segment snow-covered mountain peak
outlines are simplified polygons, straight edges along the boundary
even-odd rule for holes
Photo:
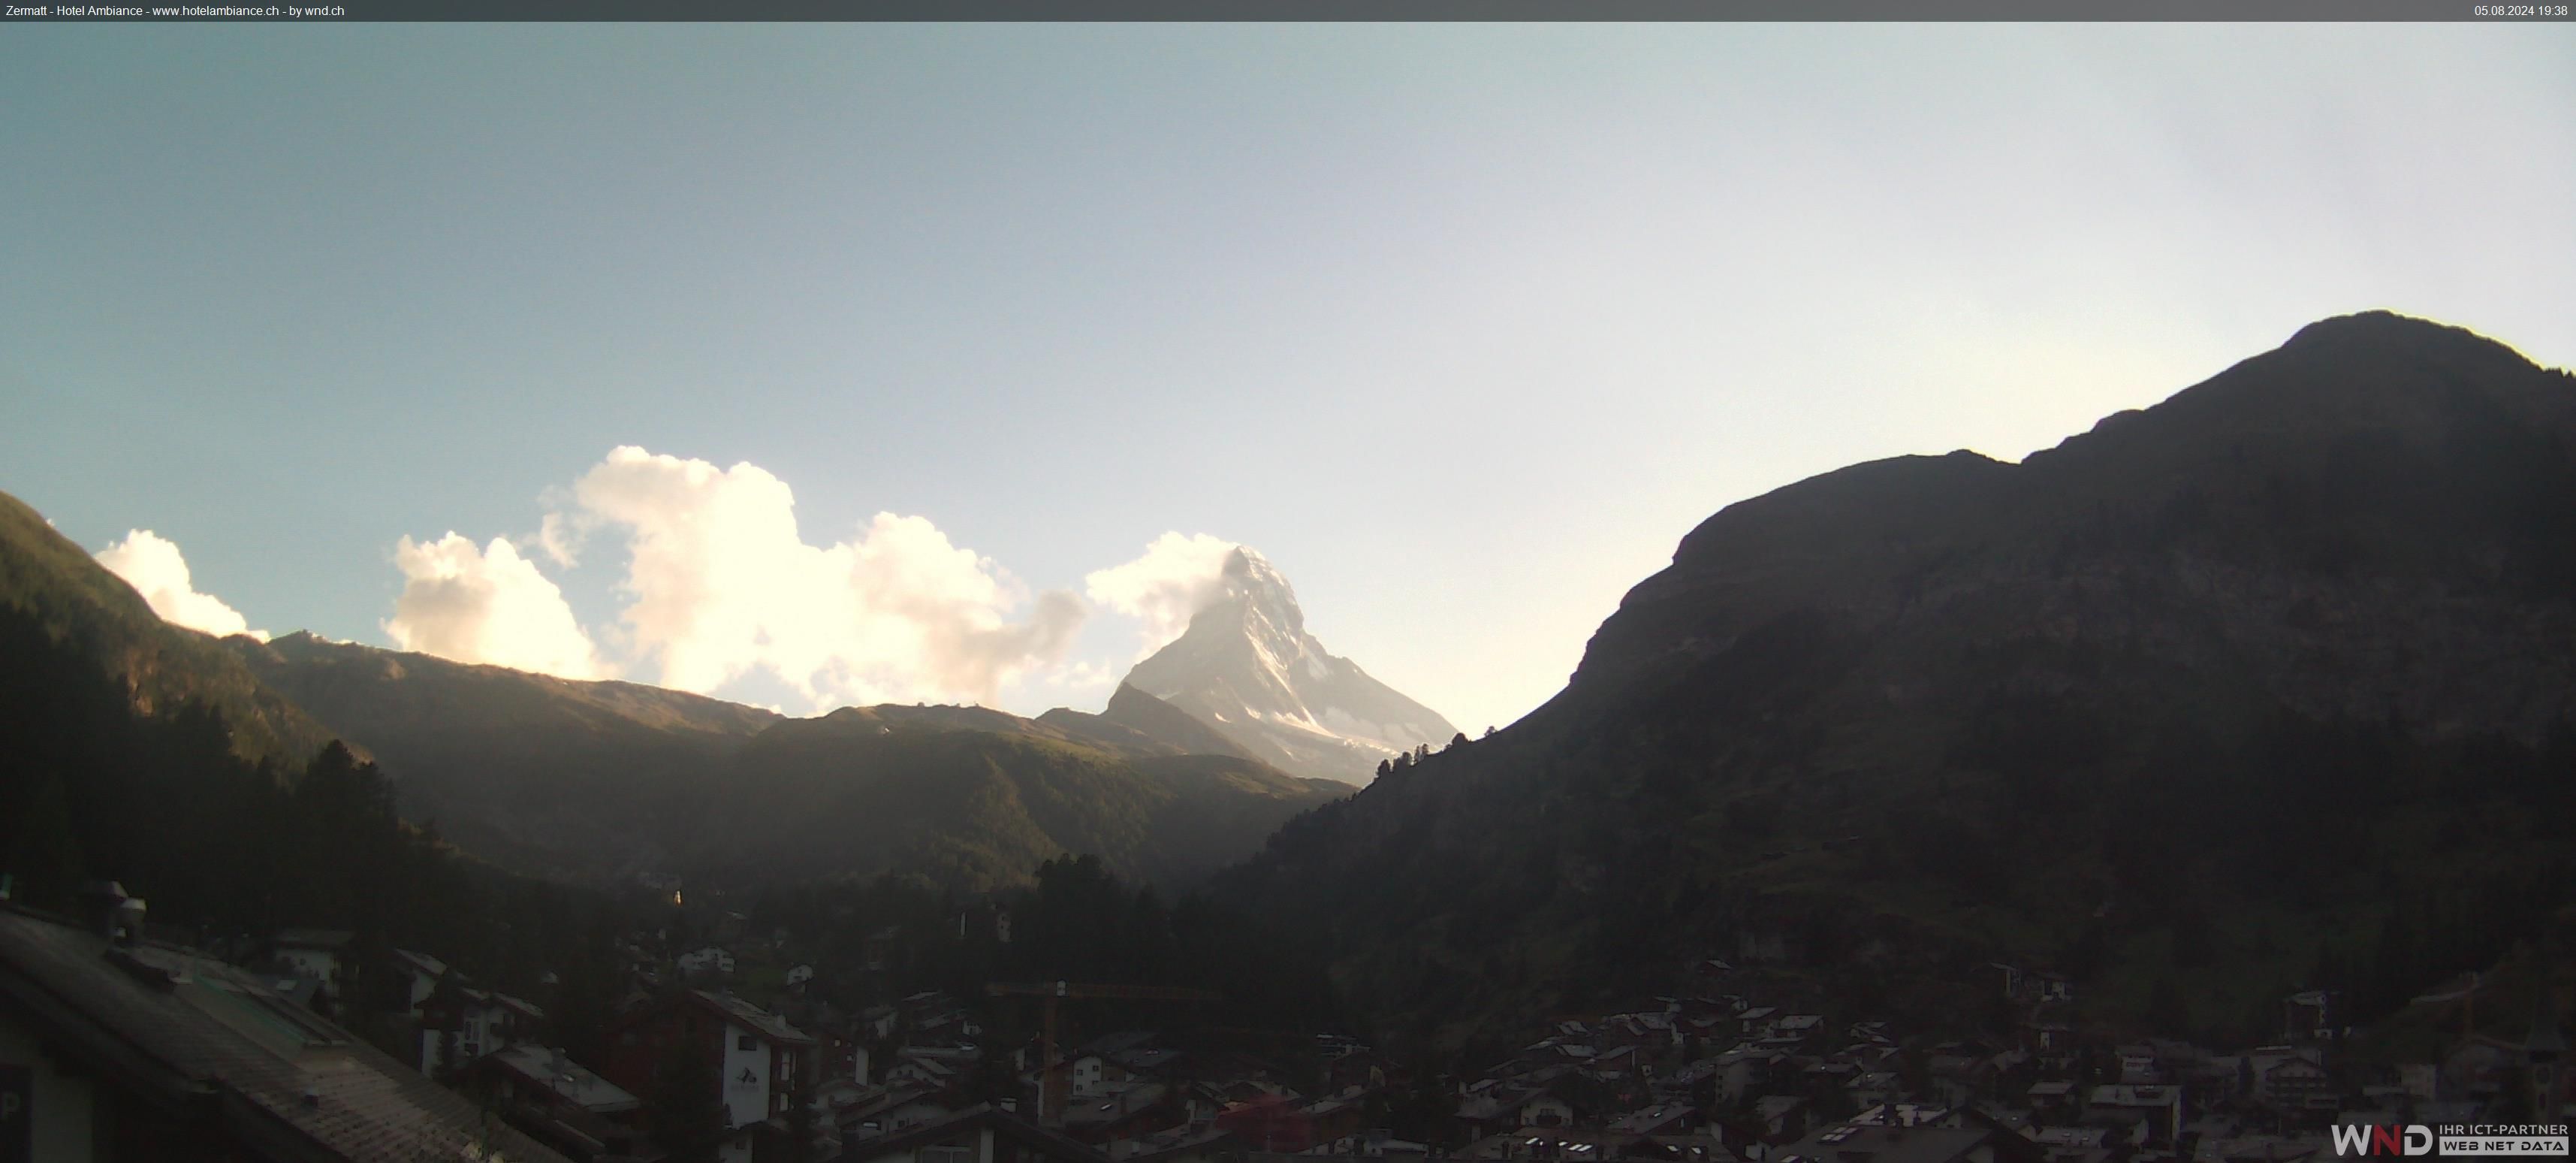
[[[1295,773],[1365,783],[1382,760],[1422,744],[1443,745],[1456,730],[1438,714],[1372,678],[1349,660],[1331,654],[1305,628],[1303,613],[1285,576],[1256,550],[1239,546],[1226,558],[1217,595],[1196,613],[1183,635],[1133,668],[1127,682],[1193,715],[1268,762]]]

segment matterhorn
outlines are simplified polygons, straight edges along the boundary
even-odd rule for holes
[[[1185,633],[1134,667],[1125,681],[1201,720],[1252,755],[1293,774],[1365,784],[1383,761],[1425,745],[1444,747],[1457,732],[1442,716],[1369,676],[1353,661],[1332,655],[1305,629],[1303,616],[1287,580],[1260,553],[1238,546],[1226,558],[1217,594],[1193,616]]]

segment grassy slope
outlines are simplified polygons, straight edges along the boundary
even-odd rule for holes
[[[1147,740],[1127,749],[1093,739],[1082,722],[1032,721],[981,707],[890,706],[848,709],[816,720],[791,720],[754,708],[638,684],[577,682],[291,635],[269,645],[231,644],[266,680],[382,755],[416,814],[434,819],[458,843],[520,869],[577,878],[674,871],[732,881],[913,871],[965,890],[1023,881],[1041,860],[1068,852],[1096,852],[1123,874],[1168,884],[1190,881],[1249,851],[1284,818],[1345,789],[1293,779],[1247,759],[1167,754],[1181,749]]]
[[[1255,847],[1279,821],[1341,793],[1338,785],[1289,777],[1257,763],[1216,755],[1131,758],[1060,738],[1037,724],[983,711],[1020,729],[991,730],[996,723],[941,721],[916,708],[851,708],[820,719],[782,723],[759,736],[735,758],[723,802],[709,805],[708,823],[689,861],[719,875],[793,877],[915,870],[964,888],[1023,883],[1039,861],[1069,852],[1097,854],[1121,876],[1168,884],[1194,880]]]

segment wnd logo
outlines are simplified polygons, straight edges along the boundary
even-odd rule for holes
[[[2435,1136],[2430,1127],[2423,1125],[2382,1125],[2340,1124],[2330,1128],[2337,1157],[2370,1156],[2419,1156],[2431,1154],[2435,1148]]]

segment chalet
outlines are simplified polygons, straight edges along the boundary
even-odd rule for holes
[[[1090,1145],[1165,1131],[1188,1123],[1188,1115],[1174,1088],[1160,1083],[1133,1081],[1067,1104],[1062,1117],[1063,1134]]]
[[[2114,1152],[2107,1129],[2093,1126],[2047,1126],[2032,1128],[2025,1137],[2041,1150],[2049,1163],[2108,1163]]]
[[[1764,1140],[1771,1143],[1782,1143],[1798,1139],[1806,1133],[1809,1114],[1805,1100],[1799,1096],[1776,1095],[1763,1097],[1757,1100],[1754,1114]]]
[[[692,989],[664,997],[612,1020],[606,1031],[609,1043],[603,1075],[633,1093],[652,1094],[667,1061],[678,1055],[698,1055],[717,1066],[716,1081],[730,1128],[785,1115],[790,1097],[811,1081],[814,1040],[779,1018],[730,995]]]
[[[777,1004],[776,1013],[785,1021],[817,1040],[815,1078],[818,1084],[838,1079],[866,1082],[870,1071],[871,1059],[864,1026],[842,1009],[793,990]]]
[[[1895,1073],[1887,1071],[1867,1071],[1856,1074],[1844,1085],[1844,1090],[1856,1107],[1867,1108],[1889,1103],[1903,1096],[1904,1092],[1901,1081]]]
[[[2038,1058],[2044,1065],[2071,1066],[2075,1045],[2071,1026],[2064,1022],[2050,1019],[2035,1014],[2019,1024],[2020,1048]]]
[[[449,978],[424,1001],[417,1021],[419,1070],[436,1078],[514,1042],[536,1035],[545,1014],[539,1006],[507,994],[464,987]]]
[[[898,1133],[956,1114],[956,1108],[938,1099],[933,1089],[912,1085],[869,1088],[848,1104],[829,1108],[845,1140],[851,1142],[866,1138]]]
[[[1360,1134],[1365,1128],[1365,1103],[1368,1096],[1359,1090],[1315,1099],[1306,1104],[1305,1113],[1317,1142],[1329,1142],[1349,1139]]]
[[[1518,1125],[1525,1127],[1559,1127],[1572,1125],[1579,1116],[1575,1105],[1554,1088],[1544,1088],[1525,1097],[1518,1107],[1515,1118]]]
[[[1594,1075],[1606,1081],[1618,1081],[1643,1072],[1645,1056],[1639,1047],[1631,1045],[1603,1051],[1591,1060],[1589,1068]]]
[[[288,929],[279,932],[272,942],[274,962],[283,970],[321,982],[321,993],[334,1002],[341,996],[342,970],[348,959],[354,934],[346,930]]]
[[[838,1077],[817,1083],[809,1092],[818,1111],[831,1114],[847,1109],[883,1093],[885,1088],[847,1077]]]
[[[1714,1063],[1713,1103],[1731,1106],[1753,1087],[1772,1080],[1788,1061],[1779,1052],[1746,1046],[1719,1056]]]
[[[2098,1129],[2105,1133],[2104,1142],[2125,1151],[2134,1151],[2148,1144],[2154,1132],[2152,1120],[2137,1110],[2106,1107],[2086,1111],[2074,1125]]]
[[[2284,1039],[2293,1044],[2304,1044],[2330,1040],[2334,1037],[2332,993],[2321,990],[2310,990],[2293,994],[2283,999]]]
[[[524,1043],[481,1057],[465,1069],[464,1090],[488,1098],[510,1124],[575,1159],[638,1155],[648,1143],[642,1129],[642,1105],[635,1095],[569,1060],[561,1051]]]
[[[1071,1095],[1078,1099],[1096,1096],[1105,1092],[1112,1086],[1125,1083],[1131,1076],[1128,1070],[1105,1053],[1085,1053],[1066,1065],[1065,1074]]]
[[[697,976],[710,974],[729,975],[734,974],[736,965],[734,956],[730,951],[718,946],[707,946],[682,955],[677,960],[677,967],[684,976]]]
[[[1906,1127],[1940,1127],[1953,1128],[1990,1125],[1987,1121],[1975,1118],[1966,1110],[1945,1105],[1911,1102],[1891,1102],[1870,1107],[1847,1121],[1851,1124]]]
[[[963,1010],[953,1009],[915,1022],[911,1041],[916,1045],[968,1046],[983,1034],[982,1027]]]
[[[397,949],[394,953],[395,969],[406,979],[408,1011],[415,1018],[421,1015],[422,1007],[448,972],[448,967],[440,959],[421,953]]]
[[[1613,1015],[1603,1020],[1600,1030],[1593,1040],[1604,1052],[1622,1048],[1661,1050],[1678,1045],[1680,1036],[1673,1018],[1666,1013],[1640,1012]]]
[[[141,939],[139,922],[116,932],[0,903],[0,1098],[18,1106],[0,1157],[45,1160],[144,1159],[185,1163],[463,1158],[467,1147],[487,1147],[516,1163],[564,1163],[563,1156],[509,1128],[487,1128],[474,1102],[434,1084],[347,1030],[279,996],[257,976],[193,949]]]
[[[1610,1129],[1621,1134],[1640,1136],[1675,1135],[1685,1133],[1699,1124],[1698,1112],[1691,1106],[1676,1104],[1656,1104],[1627,1114],[1612,1123]]]
[[[946,1092],[963,1085],[972,1069],[982,1056],[975,1047],[910,1046],[900,1051],[884,1077],[888,1084],[909,1084]]]
[[[2027,1091],[2028,1099],[2036,1116],[2044,1120],[2066,1115],[2072,1112],[2075,1084],[2064,1080],[2045,1080],[2034,1084]]]
[[[868,1138],[846,1145],[835,1163],[1107,1163],[1106,1155],[985,1103],[896,1133]]]
[[[2268,1054],[2258,1051],[2249,1057],[2255,1058],[2255,1098],[2264,1104],[2283,1111],[2329,1110],[2337,1105],[2332,1077],[2322,1066],[2308,1057],[2291,1054]]]
[[[2088,1115],[2106,1111],[2133,1113],[2143,1118],[2150,1132],[2144,1139],[2131,1141],[2171,1147],[2179,1142],[2184,1120],[2182,1087],[2166,1085],[2120,1085],[2094,1086],[2088,1101]]]
[[[1352,1054],[1364,1052],[1370,1048],[1350,1035],[1322,1033],[1314,1036],[1317,1051],[1319,1055],[1327,1059],[1336,1059]]]
[[[1462,1134],[1470,1140],[1480,1139],[1505,1129],[1516,1122],[1517,1105],[1505,1101],[1508,1095],[1497,1092],[1496,1083],[1487,1079],[1482,1085],[1462,1097],[1454,1115]]]

